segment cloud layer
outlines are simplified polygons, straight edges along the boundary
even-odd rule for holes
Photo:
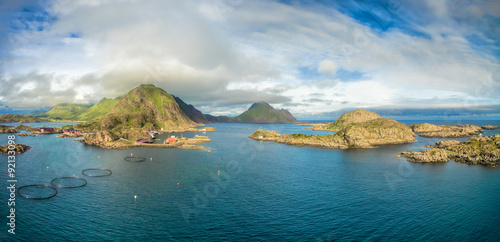
[[[395,0],[361,4],[356,1],[341,1],[333,4],[295,2],[291,4],[268,1],[141,1],[127,0],[105,1],[77,1],[59,0],[42,4],[28,2],[2,3],[2,36],[0,104],[15,108],[36,108],[64,102],[95,103],[101,98],[120,96],[141,83],[152,83],[209,113],[230,115],[239,113],[253,102],[266,101],[305,117],[323,112],[330,112],[346,108],[388,106],[422,108],[493,105],[500,104],[496,94],[500,90],[499,69],[499,19],[500,5],[493,1],[401,1]]]

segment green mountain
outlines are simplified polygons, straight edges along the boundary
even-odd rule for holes
[[[51,119],[68,120],[78,120],[79,115],[89,109],[92,105],[88,104],[74,104],[65,103],[61,104],[56,105],[46,112],[38,116]]]
[[[259,103],[255,103],[246,111],[238,116],[234,118],[234,122],[255,123],[293,123],[298,122],[289,111],[284,109],[278,110],[274,109],[272,106],[265,102],[261,102]]]
[[[99,119],[105,116],[118,102],[120,98],[120,97],[114,99],[104,98],[98,103],[78,115],[77,120],[82,121],[90,121]]]
[[[162,89],[158,88],[153,85],[147,85],[143,84],[131,91],[120,99],[106,115],[91,126],[91,129],[98,130],[106,130],[111,132],[120,137],[127,139],[133,139],[143,137],[147,130],[158,130],[162,128],[166,130],[179,129],[183,129],[194,126],[199,125],[191,120],[187,116],[181,109],[173,97]]]

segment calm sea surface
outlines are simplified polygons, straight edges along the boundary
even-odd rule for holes
[[[286,133],[328,134],[325,132],[315,132],[293,124],[213,124],[217,132],[207,134],[213,141],[203,145],[213,151],[147,148],[136,148],[124,150],[108,150],[84,145],[69,138],[58,138],[53,135],[30,137],[17,137],[16,141],[33,147],[28,152],[16,156],[17,186],[38,183],[50,184],[52,179],[64,176],[84,177],[88,183],[84,188],[60,189],[58,195],[50,199],[35,201],[16,196],[16,235],[7,234],[8,199],[9,191],[4,188],[0,193],[2,207],[0,241],[136,241],[140,240],[267,241],[391,240],[404,241],[422,240],[443,241],[500,241],[500,169],[458,164],[453,161],[443,164],[414,164],[394,155],[405,150],[422,150],[424,146],[444,139],[418,137],[415,143],[368,149],[334,150],[294,146],[251,140],[246,137],[259,128]],[[80,172],[88,168],[109,168],[114,173],[107,177],[85,177]],[[470,123],[500,125],[500,121],[428,121],[437,124]],[[123,159],[131,155],[147,158],[145,162],[128,162]],[[2,175],[0,186],[8,187],[7,175]],[[7,144],[7,134],[0,134],[0,143]],[[7,156],[2,156],[4,167],[7,171]],[[485,135],[492,135],[500,131],[486,131]],[[424,121],[403,121],[408,124],[420,123]],[[189,138],[196,133],[183,133]]]

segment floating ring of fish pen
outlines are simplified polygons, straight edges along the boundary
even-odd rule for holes
[[[87,185],[87,181],[85,179],[77,177],[58,177],[60,178],[56,178],[51,181],[52,186],[60,188],[77,188],[82,187],[86,185]],[[57,185],[57,182],[63,180],[79,180],[83,182],[82,184],[78,185],[65,186],[63,185]]]
[[[136,162],[141,162],[146,161],[146,158],[142,157],[128,156],[130,157],[125,157],[124,159],[125,161]]]
[[[48,199],[53,197],[57,195],[58,194],[58,190],[54,187],[49,185],[43,184],[32,184],[30,185],[26,185],[22,186],[17,189],[17,193],[22,197],[29,199],[33,199],[37,200]],[[42,196],[33,196],[21,193],[22,189],[30,188],[31,187],[35,187],[40,189],[44,189],[48,188],[48,189],[52,190],[52,193],[50,195]]]
[[[113,173],[112,172],[110,169],[98,168],[90,168],[82,171],[82,174],[86,176],[93,177],[102,177],[109,176]],[[97,175],[89,174],[90,171],[100,171],[105,172],[105,173]]]

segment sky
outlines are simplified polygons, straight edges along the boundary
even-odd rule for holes
[[[2,112],[43,109],[59,103],[97,103],[101,98],[121,96],[140,84],[153,84],[193,105],[203,112],[215,115],[238,115],[255,102],[265,101],[277,108],[286,108],[299,117],[325,117],[340,110],[359,108],[393,110],[462,110],[469,115],[500,115],[500,27],[500,0],[453,0],[310,1],[216,0],[193,1],[145,0],[78,0],[26,1],[0,1],[0,108]]]

